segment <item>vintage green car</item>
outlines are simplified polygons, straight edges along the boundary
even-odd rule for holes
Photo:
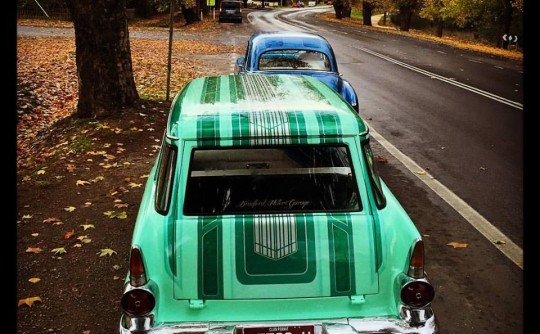
[[[133,234],[129,268],[121,304],[123,314],[119,326],[119,333],[301,334],[414,333],[438,333],[431,305],[435,291],[424,275],[424,244],[415,225],[378,175],[370,145],[368,126],[342,97],[322,82],[308,76],[248,74],[206,77],[192,80],[173,100],[160,153],[148,179]]]

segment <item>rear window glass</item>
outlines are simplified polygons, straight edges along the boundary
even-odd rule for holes
[[[192,152],[183,213],[187,215],[203,215],[272,213],[361,211],[361,202],[348,151],[346,146],[312,146],[307,145],[269,148],[215,149],[197,149]]]
[[[326,54],[317,51],[299,50],[271,50],[273,51],[268,51],[260,55],[259,62],[259,70],[281,70],[285,69],[290,70],[311,70],[330,71],[330,62]]]
[[[227,9],[240,9],[241,7],[241,3],[239,2],[223,2],[222,4],[222,8]]]

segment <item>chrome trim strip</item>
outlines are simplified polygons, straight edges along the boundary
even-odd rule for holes
[[[168,139],[176,141],[179,140],[179,137],[177,137],[170,135],[167,131],[166,135],[166,139],[167,137]]]
[[[424,267],[417,267],[409,266],[409,268],[407,274],[409,276],[416,279],[420,279],[424,278]]]
[[[129,276],[130,280],[130,284],[135,287],[140,287],[146,284],[147,283],[147,279],[145,274],[140,274],[142,275],[134,276],[136,275],[131,275]]]
[[[259,175],[298,175],[321,174],[334,174],[347,175],[351,174],[351,167],[316,167],[314,168],[287,168],[269,169],[265,168],[259,169],[240,169],[222,170],[224,169],[214,170],[192,171],[190,177],[204,177],[227,176]]]
[[[368,124],[364,122],[365,127],[366,125],[366,130],[360,133],[359,132],[359,136],[365,136],[369,134],[369,128]]]

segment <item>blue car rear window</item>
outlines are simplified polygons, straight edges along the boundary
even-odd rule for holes
[[[282,50],[274,50],[268,51],[260,55],[258,66],[259,70],[307,70],[330,71],[330,62],[328,56],[322,52],[307,50],[286,49]]]

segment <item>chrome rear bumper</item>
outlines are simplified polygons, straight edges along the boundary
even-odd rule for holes
[[[416,326],[402,319],[385,317],[369,318],[333,319],[324,320],[283,322],[235,323],[220,322],[200,323],[163,324],[150,329],[135,329],[129,330],[123,326],[126,319],[121,319],[119,334],[243,334],[242,328],[264,326],[281,327],[310,324],[315,326],[315,334],[395,334],[399,333],[408,334],[433,334],[438,333],[438,328],[433,314],[430,309],[423,309],[421,315],[416,314],[415,317],[422,317],[423,323]],[[135,319],[131,319],[132,326],[136,324]]]

